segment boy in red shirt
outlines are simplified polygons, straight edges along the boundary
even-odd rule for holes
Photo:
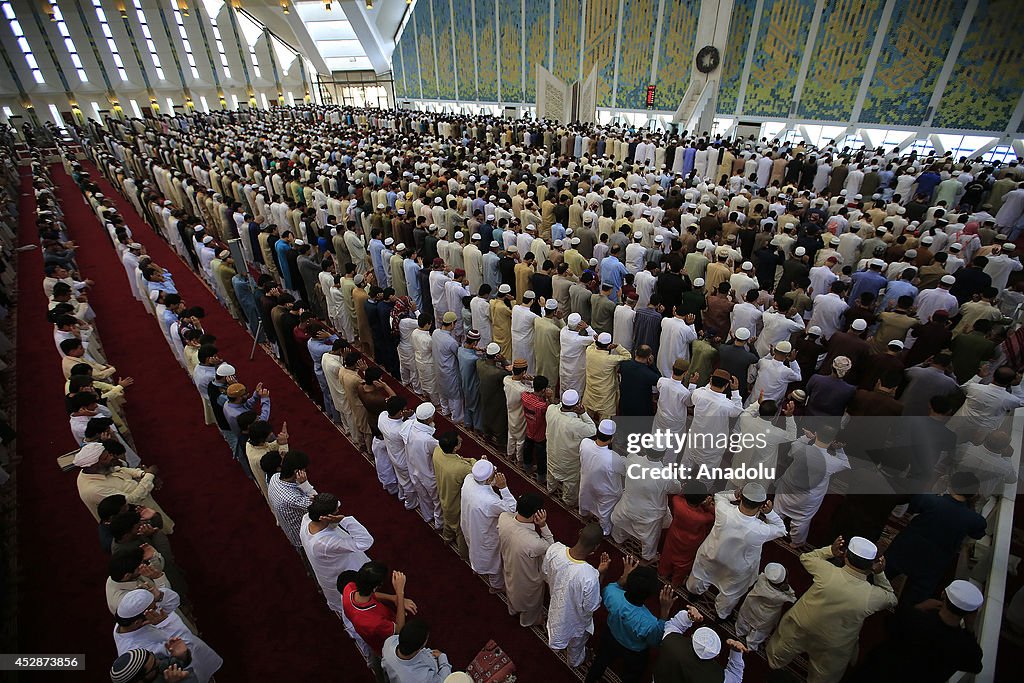
[[[397,571],[391,572],[392,585],[395,591],[394,595],[377,592],[388,575],[388,567],[380,562],[371,561],[363,565],[358,572],[351,571],[343,572],[338,579],[338,587],[342,595],[342,605],[344,613],[358,634],[373,651],[375,658],[370,667],[377,673],[380,669],[380,658],[384,643],[391,636],[400,632],[406,621],[406,613],[416,615],[416,604],[404,597],[406,578],[404,574]]]
[[[522,392],[521,398],[526,425],[525,439],[523,451],[523,462],[527,471],[535,474],[538,481],[542,484],[546,484],[546,411],[553,397],[553,393],[549,386],[549,380],[540,374],[533,379],[533,392]]]
[[[713,527],[715,516],[713,498],[709,495],[705,484],[695,479],[685,483],[682,495],[673,495],[670,504],[673,519],[667,533],[659,564],[659,575],[676,587],[682,585],[690,572],[698,549]]]

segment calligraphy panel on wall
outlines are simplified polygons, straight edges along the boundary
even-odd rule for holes
[[[784,117],[789,114],[798,73],[807,40],[807,27],[811,21],[815,6],[815,0],[764,0],[762,18],[756,36],[756,46],[744,100],[743,112],[749,115],[771,117]]]
[[[829,0],[824,7],[818,32],[797,112],[799,117],[820,120],[847,121],[852,113],[876,33],[875,28],[884,5],[883,0]]]
[[[659,57],[656,83],[657,87],[655,109],[674,110],[679,106],[689,84],[693,63],[697,47],[695,43],[697,21],[700,10],[700,0],[665,0],[662,24],[663,30],[659,47]]]
[[[1024,27],[1024,13],[1019,0],[979,0],[977,9],[932,123],[935,127],[987,130],[1005,130],[1024,89],[1024,42],[1020,39]]]

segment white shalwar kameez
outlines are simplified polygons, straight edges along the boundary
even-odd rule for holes
[[[796,597],[792,588],[787,586],[787,590],[782,590],[772,585],[766,576],[762,573],[744,600],[737,615],[736,626],[737,635],[744,639],[750,649],[757,650],[773,633],[781,618],[785,604],[796,602]]]
[[[628,476],[620,499],[611,513],[612,537],[617,543],[623,543],[631,536],[642,543],[642,559],[652,560],[657,555],[657,546],[661,531],[671,523],[668,501],[668,496],[682,492],[682,485],[678,479],[664,479],[651,476],[651,470],[663,468],[665,462],[651,460],[640,454],[627,455],[624,466]]]
[[[406,457],[410,479],[417,495],[420,513],[424,520],[433,525],[439,531],[443,525],[440,502],[433,465],[433,452],[438,443],[434,436],[435,426],[415,420],[409,420],[403,428],[402,435],[406,448]]]
[[[191,667],[199,683],[207,683],[222,666],[224,660],[200,638],[190,631],[176,613],[171,612],[157,625],[146,625],[139,629],[128,633],[119,633],[115,625],[113,635],[118,656],[137,648],[144,649],[155,654],[166,655],[165,643],[172,637],[181,638],[188,647],[192,658]]]
[[[364,552],[372,546],[374,539],[367,529],[352,516],[346,516],[339,523],[330,525],[315,534],[309,532],[310,518],[306,513],[300,522],[299,533],[302,546],[329,608],[343,621],[346,632],[352,638],[363,657],[369,662],[373,651],[358,634],[342,609],[342,598],[337,586],[337,576],[346,571],[357,571],[371,558]]]
[[[605,535],[610,535],[612,530],[611,515],[613,509],[622,495],[626,460],[607,446],[600,446],[594,439],[586,438],[580,443],[580,475],[579,508],[581,515],[591,514],[598,519]]]
[[[727,439],[730,432],[729,425],[730,420],[739,416],[743,409],[741,396],[738,391],[732,391],[731,399],[726,394],[716,392],[707,386],[692,391],[691,398],[694,408],[694,413],[689,432],[691,440],[695,434],[703,438],[703,444],[696,440],[688,443],[686,453],[683,461],[685,465],[693,468],[692,476],[697,477],[699,466],[719,467],[725,450],[724,439]]]
[[[850,469],[851,465],[844,451],[839,448],[834,456],[825,449],[801,440],[794,443],[790,454],[793,461],[779,482],[774,502],[775,510],[790,520],[789,530],[792,544],[799,545],[806,541],[811,521],[823,502],[829,486],[831,476],[839,471]]]
[[[662,324],[657,361],[658,370],[664,377],[672,377],[672,366],[678,358],[690,359],[690,344],[698,338],[694,326],[687,323],[681,318],[672,317],[663,319]]]
[[[548,585],[550,597],[547,622],[548,644],[552,650],[566,650],[570,666],[580,666],[584,662],[586,642],[594,632],[593,613],[601,604],[601,593],[600,576],[596,568],[584,560],[577,560],[571,557],[567,546],[556,541],[548,548],[542,563],[542,572]]]
[[[702,594],[713,584],[720,591],[714,602],[719,618],[727,618],[743,596],[755,581],[758,574],[763,544],[786,535],[785,526],[779,514],[773,510],[762,520],[759,515],[747,516],[740,511],[733,491],[723,491],[715,495],[715,521],[711,531],[698,550],[686,586],[691,593]]]
[[[571,329],[567,326],[560,331],[560,346],[559,387],[563,393],[570,389],[577,391],[581,397],[585,391],[586,364],[585,355],[586,349],[595,342],[592,334],[582,335],[575,329]]]
[[[534,320],[539,316],[531,311],[529,307],[524,305],[515,305],[512,310],[511,330],[512,338],[512,348],[513,360],[521,358],[527,360],[527,373],[533,375],[536,370],[535,356],[533,347],[534,327]]]
[[[400,419],[394,419],[388,416],[387,412],[382,412],[378,418],[378,429],[382,436],[388,458],[390,460],[399,485],[399,498],[404,501],[406,509],[416,509],[418,505],[418,498],[409,475],[405,444],[402,434],[402,430],[405,425],[405,421]]]
[[[415,363],[421,389],[421,393],[427,395],[435,405],[440,405],[441,401],[437,390],[435,366],[432,352],[431,335],[429,331],[417,329],[411,332],[411,342],[414,354]]]
[[[493,590],[500,591],[505,589],[497,526],[498,518],[502,512],[516,512],[516,500],[506,486],[497,493],[491,485],[476,481],[471,473],[464,480],[461,492],[461,528],[468,544],[470,564],[474,572],[485,577]]]

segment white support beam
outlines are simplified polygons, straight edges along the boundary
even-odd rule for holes
[[[649,85],[655,85],[656,83],[662,30],[664,14],[664,6],[665,0],[659,0],[658,4],[655,28],[652,57]]]
[[[968,0],[965,9],[951,43],[945,60],[936,82],[929,104],[929,114],[926,120],[922,122],[922,127],[929,127],[932,123],[957,60],[965,38],[971,24],[978,5],[978,0]]]
[[[946,151],[942,143],[937,134],[931,134],[927,137],[929,141],[938,155],[943,155]]]
[[[875,30],[875,36],[858,91],[850,118],[850,123],[858,123],[868,91],[876,69],[878,60],[890,23],[896,0],[887,0]]]
[[[391,70],[390,59],[393,48],[390,37],[386,39],[381,35],[373,18],[368,15],[364,2],[353,0],[342,0],[340,4],[360,43],[375,72],[380,75]],[[297,14],[293,12],[290,17]]]
[[[874,149],[876,146],[875,142],[872,138],[871,134],[867,130],[863,129],[857,129],[856,134],[860,136],[863,142],[866,149]]]
[[[794,89],[792,102],[789,115],[794,116],[798,110],[801,96],[814,49],[821,22],[821,18],[826,0],[817,0],[811,22],[808,31],[807,39]]]
[[[580,15],[579,48],[579,53],[577,79],[578,82],[582,83],[584,77],[583,72],[584,53],[586,29],[587,0],[582,0]]]
[[[901,152],[906,149],[910,147],[915,141],[919,139],[920,135],[919,133],[912,133],[909,135],[898,144],[897,149]]]
[[[970,158],[978,158],[992,150],[1001,144],[1001,138],[994,138],[988,142],[984,144],[973,152],[970,156]]]
[[[1012,149],[1013,149],[1015,154],[1019,157],[1024,158],[1024,141],[1019,139],[1015,139],[1011,144]]]

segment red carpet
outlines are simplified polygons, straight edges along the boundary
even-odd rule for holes
[[[198,624],[205,639],[226,659],[218,681],[307,680],[343,670],[345,680],[369,680],[362,661],[305,573],[255,487],[245,479],[215,428],[203,428],[201,407],[191,382],[175,360],[154,321],[131,296],[121,264],[73,182],[58,165],[52,170],[73,236],[81,244],[80,267],[100,284],[90,295],[111,362],[137,382],[128,392],[129,421],[144,461],[159,465],[166,485],[156,496],[178,525],[172,540],[180,564],[190,576]],[[432,645],[447,652],[455,668],[462,668],[491,637],[515,659],[522,680],[568,681],[576,679],[534,635],[526,630],[433,532],[380,488],[371,466],[343,438],[282,369],[261,350],[248,362],[251,338],[100,175],[90,167],[104,194],[113,198],[136,236],[157,262],[173,271],[185,302],[206,308],[205,328],[217,336],[221,355],[239,369],[240,378],[250,386],[261,380],[271,391],[274,425],[287,419],[294,447],[311,453],[310,479],[320,490],[338,494],[344,510],[364,523],[377,540],[369,555],[407,573],[410,594],[433,629]],[[74,447],[58,395],[61,378],[40,289],[41,261],[38,252],[21,255],[22,315],[19,321],[19,414],[26,460],[19,471],[22,567],[36,570],[21,589],[21,629],[23,652],[86,652],[91,671],[108,664],[114,653],[103,595],[105,557],[99,549],[94,525],[78,499],[73,475],[60,475],[52,458]],[[552,529],[560,540],[574,539],[580,524],[564,511],[552,512]],[[35,240],[31,198],[23,199],[22,241]],[[514,493],[527,491],[524,481],[509,477]],[[38,606],[60,604],[59,614],[38,610]],[[40,395],[25,388],[40,382],[47,387]],[[29,431],[39,417],[45,429]]]

